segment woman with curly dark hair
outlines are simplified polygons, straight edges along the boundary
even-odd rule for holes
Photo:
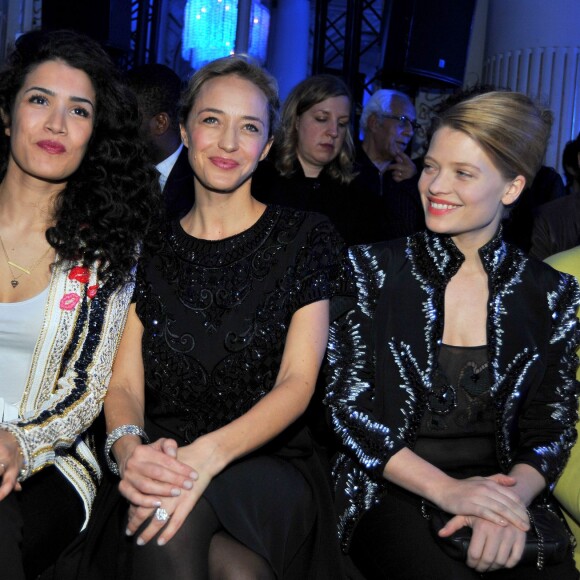
[[[123,84],[110,59],[95,41],[68,31],[28,33],[19,38],[0,75],[0,112],[3,128],[0,143],[0,358],[3,378],[0,390],[0,569],[6,578],[34,578],[52,563],[85,524],[102,474],[86,432],[100,412],[133,290],[132,272],[140,239],[148,229],[158,203],[155,173],[143,163],[144,149],[138,141],[137,103]]]

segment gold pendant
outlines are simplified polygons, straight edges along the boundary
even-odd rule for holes
[[[9,265],[14,267],[29,275],[31,274],[31,270],[30,270],[15,263],[11,261],[7,261]]]

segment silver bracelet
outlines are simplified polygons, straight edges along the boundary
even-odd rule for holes
[[[8,432],[17,440],[19,456],[22,458],[22,466],[17,477],[19,483],[25,480],[30,474],[30,466],[29,453],[26,447],[26,442],[22,436],[21,430],[14,425],[9,423],[2,423],[0,429]]]
[[[143,429],[137,425],[127,424],[116,428],[107,436],[104,451],[107,464],[111,472],[118,476],[121,475],[117,463],[111,458],[111,450],[116,441],[126,435],[135,435],[140,437],[145,443],[149,443],[149,438]]]

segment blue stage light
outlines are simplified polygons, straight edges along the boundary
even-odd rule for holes
[[[234,53],[235,47],[238,12],[238,0],[188,0],[185,8],[182,44],[182,57],[191,63],[192,68],[196,69],[213,60]],[[266,61],[270,15],[269,10],[259,0],[254,0],[252,4],[250,30],[249,54],[262,63]]]

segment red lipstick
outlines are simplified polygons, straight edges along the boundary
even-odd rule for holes
[[[213,164],[222,169],[233,169],[239,165],[237,161],[231,159],[219,157],[210,157],[210,160]]]
[[[55,141],[48,140],[45,140],[37,142],[37,146],[38,146],[45,151],[50,154],[56,155],[61,154],[66,152],[65,146],[59,142]]]
[[[442,200],[432,199],[428,198],[428,203],[427,210],[430,214],[438,216],[446,214],[453,211],[461,206],[454,204],[448,203]]]

